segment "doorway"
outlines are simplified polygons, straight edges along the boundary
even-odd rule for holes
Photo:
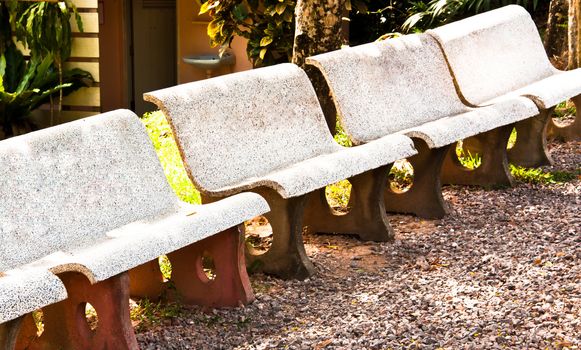
[[[177,72],[176,45],[177,41],[176,28],[176,0],[99,0],[100,47],[101,99],[101,107],[103,112],[119,108],[129,108],[140,116],[145,112],[155,110],[155,106],[142,100],[143,93],[175,85],[177,81]]]

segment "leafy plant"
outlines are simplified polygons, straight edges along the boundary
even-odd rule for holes
[[[72,30],[70,24],[71,17],[74,15],[78,27],[81,32],[83,31],[83,25],[80,16],[71,0],[64,0],[56,3],[46,2],[41,2],[27,3],[19,2],[15,12],[15,33],[18,40],[25,44],[31,50],[30,57],[37,57],[42,59],[49,56],[53,57],[56,66],[58,70],[59,84],[63,84],[64,79],[63,70],[63,63],[70,57],[72,46]],[[59,108],[62,103],[63,92],[60,90]]]
[[[212,17],[212,21],[208,24],[207,31],[212,46],[230,45],[235,34],[248,39],[247,55],[255,67],[285,62],[289,62],[292,56],[292,45],[294,37],[294,8],[297,3],[293,0],[240,0],[236,1],[230,0],[211,0],[201,5],[200,14],[207,13]]]
[[[411,2],[411,5],[408,9],[409,16],[403,24],[401,29],[405,32],[412,32],[421,31],[448,23],[457,20],[476,14],[511,4],[517,4],[534,9],[537,7],[538,0],[431,0],[427,2],[421,1]]]
[[[5,136],[14,135],[10,125],[27,117],[31,111],[46,103],[50,102],[52,96],[60,92],[65,96],[82,87],[90,86],[94,81],[90,73],[77,69],[68,70],[59,75],[53,64],[54,61],[52,55],[48,55],[41,59],[32,56],[27,63],[21,52],[13,45],[9,45],[0,59],[0,118]],[[63,80],[67,83],[59,83]]]
[[[68,0],[55,3],[51,2],[21,2],[14,0],[0,2],[0,120],[5,137],[17,134],[12,130],[14,125],[28,116],[31,111],[42,105],[50,102],[52,112],[53,96],[60,95],[59,107],[63,97],[80,88],[91,86],[94,80],[88,72],[78,69],[63,71],[62,66],[64,61],[70,57],[72,41],[70,22],[71,16],[75,15],[78,27],[82,30],[82,22],[73,4]],[[25,46],[30,48],[30,58],[26,60],[23,53],[16,47],[13,36]]]
[[[230,45],[235,35],[248,39],[247,50],[247,55],[254,67],[266,66],[291,61],[293,51],[294,31],[294,12],[296,4],[296,0],[209,0],[202,5],[199,14],[207,13],[212,17],[212,21],[208,24],[207,33],[210,38],[210,43],[213,47]],[[367,3],[371,3],[371,0],[360,0],[354,1],[346,0],[346,9],[357,8],[367,13]]]

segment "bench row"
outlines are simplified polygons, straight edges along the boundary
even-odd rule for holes
[[[570,97],[578,104],[581,90],[580,70],[561,72],[546,67],[550,64],[529,14],[520,6],[509,6],[418,35],[410,35],[322,54],[306,59],[326,77],[340,121],[355,147],[345,149],[334,142],[315,92],[305,72],[292,64],[283,64],[177,86],[144,94],[144,98],[158,106],[171,124],[189,176],[206,198],[222,198],[245,191],[260,193],[268,202],[272,210],[267,216],[274,233],[271,250],[261,255],[248,249],[247,260],[265,272],[288,278],[303,278],[313,273],[313,267],[305,254],[301,236],[304,227],[313,232],[357,234],[364,240],[386,241],[394,237],[384,212],[411,213],[428,218],[441,218],[448,209],[441,192],[441,183],[477,185],[511,185],[514,181],[508,169],[508,157],[527,163],[547,161],[545,129],[549,118],[546,109]],[[407,157],[414,169],[414,184],[406,193],[397,193],[385,185],[393,162]],[[348,213],[335,213],[325,200],[324,187],[347,177],[353,186]],[[460,140],[467,151],[481,155],[482,165],[470,172],[460,164],[456,154],[456,143]],[[471,87],[490,75],[492,81],[473,89],[484,96],[470,104],[464,86]],[[518,131],[517,143],[509,153],[506,144],[515,125]],[[454,67],[453,55],[459,62],[470,61],[473,74]],[[495,57],[493,61],[470,59],[474,56]],[[579,116],[568,131],[580,127]],[[513,79],[509,70],[516,66]]]
[[[495,100],[489,96],[479,103],[486,107],[466,107],[460,78],[453,76],[434,36],[446,32],[447,25],[430,34],[408,36],[312,57],[309,62],[319,68],[327,79],[343,126],[357,147],[345,148],[334,143],[315,93],[305,72],[294,65],[284,64],[182,85],[146,94],[145,98],[159,105],[171,123],[188,174],[202,194],[203,206],[193,206],[180,202],[171,191],[145,131],[137,117],[129,111],[118,111],[0,142],[0,172],[4,182],[0,192],[0,345],[9,349],[40,346],[71,348],[137,348],[128,315],[128,296],[157,298],[164,286],[156,257],[167,253],[172,265],[172,280],[182,301],[210,306],[235,305],[253,300],[244,265],[243,242],[237,224],[264,213],[273,227],[273,245],[264,255],[247,248],[246,262],[266,272],[289,278],[305,278],[315,271],[305,253],[302,231],[357,234],[365,240],[386,241],[393,237],[385,211],[414,213],[426,217],[441,217],[447,210],[441,194],[440,182],[476,184],[510,184],[505,146],[514,123],[545,118],[538,115],[540,106],[514,92]],[[530,27],[529,19],[519,7],[510,6],[492,13],[476,16],[477,34],[494,36],[507,30],[495,18],[509,22],[508,28]],[[396,193],[386,186],[389,169],[396,160],[408,158],[415,168],[414,186],[404,194]],[[324,187],[347,177],[353,185],[348,214],[334,212],[325,201]],[[464,146],[483,155],[483,165],[475,171],[466,172],[455,157],[454,144],[464,138]],[[95,334],[90,332],[81,314],[87,301],[96,308],[100,322]],[[46,325],[42,337],[35,337],[30,311],[44,309]],[[208,280],[202,271],[202,256],[210,254],[216,263],[216,279]],[[470,22],[461,22],[467,42],[478,36],[470,31]],[[561,93],[563,99],[579,95],[580,86]],[[523,50],[525,57],[536,52]]]

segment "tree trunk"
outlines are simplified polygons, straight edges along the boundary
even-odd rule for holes
[[[569,0],[569,21],[568,30],[569,52],[568,69],[573,69],[581,67],[581,0]]]
[[[567,32],[566,28],[567,24],[567,20],[568,0],[551,0],[549,10],[546,33],[544,43],[547,54],[550,58],[560,58],[567,51]]]
[[[335,50],[340,49],[342,42],[342,16],[345,4],[345,0],[298,0],[295,9],[295,15],[296,23],[292,62],[304,68],[312,82],[320,101],[331,132],[335,134],[336,110],[331,97],[330,90],[324,78],[317,69],[305,65],[305,59],[310,56]]]

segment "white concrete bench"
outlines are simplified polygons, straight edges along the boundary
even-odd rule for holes
[[[537,109],[531,101],[520,96],[488,107],[476,109],[465,106],[458,96],[444,58],[435,40],[427,35],[412,35],[344,49],[308,58],[306,62],[319,68],[328,82],[342,125],[355,144],[363,144],[399,133],[412,137],[420,154],[409,159],[414,168],[414,184],[410,190],[400,195],[388,190],[386,194],[386,206],[390,211],[409,212],[425,217],[442,217],[445,213],[445,206],[441,195],[440,172],[443,165],[442,181],[450,183],[487,185],[496,184],[510,184],[512,180],[506,160],[506,143],[509,137],[511,124],[537,114]],[[457,141],[476,136],[482,145],[482,165],[474,171],[467,171],[461,167],[455,154],[455,147],[448,147]]]
[[[248,190],[258,192],[267,199],[272,210],[267,216],[273,229],[273,243],[269,250],[261,256],[249,248],[247,263],[260,268],[265,272],[288,278],[304,278],[313,273],[313,266],[306,255],[302,240],[303,223],[313,231],[357,234],[366,240],[388,240],[393,236],[383,205],[382,193],[387,181],[387,165],[399,159],[415,154],[411,140],[403,135],[396,135],[356,148],[344,148],[335,143],[328,129],[314,90],[305,72],[291,63],[273,66],[182,85],[145,94],[145,99],[156,104],[165,114],[171,124],[191,179],[206,198],[219,198]],[[353,187],[351,201],[352,208],[349,214],[341,216],[333,215],[324,198],[325,186],[349,177]],[[303,213],[308,215],[303,222]]]
[[[504,99],[520,95],[529,97],[536,103],[541,112],[538,117],[517,124],[517,143],[509,153],[511,161],[526,166],[537,166],[550,163],[551,159],[546,150],[546,126],[549,121],[549,133],[567,140],[581,138],[581,69],[565,72],[555,69],[548,59],[535,24],[526,10],[518,5],[510,5],[427,31],[436,38],[443,49],[463,98],[473,105],[486,105]],[[573,123],[566,127],[560,127],[554,124],[550,117],[553,109],[558,103],[571,98],[577,108],[577,116]]]
[[[129,317],[130,275],[132,285],[161,290],[162,277],[157,266],[158,275],[146,282],[141,271],[166,253],[173,266],[172,279],[183,301],[208,305],[237,305],[253,298],[244,266],[242,245],[237,225],[269,210],[266,201],[256,194],[246,193],[211,204],[195,206],[179,201],[168,184],[146,131],[139,118],[129,111],[119,110],[0,142],[0,285],[0,349],[13,349],[16,342],[41,348],[86,349],[90,348],[135,349],[137,345]],[[214,258],[216,278],[212,281],[205,280],[200,260],[203,253],[208,253]],[[43,334],[37,338],[35,332],[30,332],[31,312],[42,308],[45,324]],[[88,331],[84,313],[84,303],[92,303],[98,315],[99,323],[95,332]]]

